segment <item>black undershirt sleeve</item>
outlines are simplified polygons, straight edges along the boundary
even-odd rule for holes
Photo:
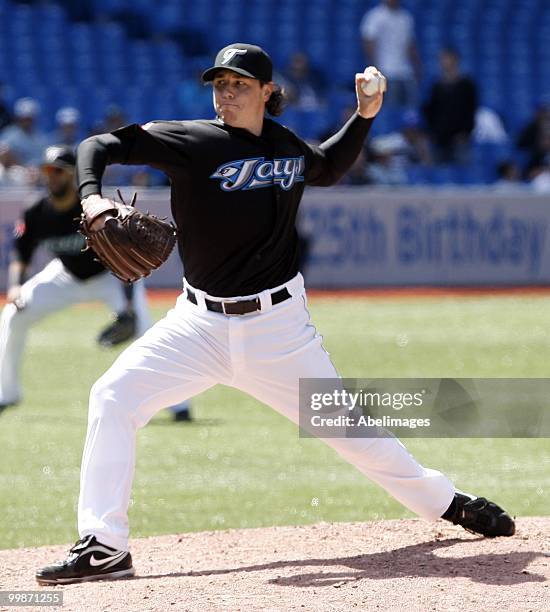
[[[149,165],[163,171],[168,174],[175,163],[183,163],[181,154],[168,144],[174,140],[168,132],[155,124],[151,123],[144,126],[132,124],[109,133],[91,137],[83,141],[78,147],[77,154],[76,175],[81,199],[94,194],[101,194],[101,180],[107,165],[118,163],[123,164]]]
[[[82,199],[93,194],[101,194],[101,180],[107,165],[114,163],[123,163],[127,157],[127,149],[131,144],[122,140],[113,134],[109,133],[91,137],[81,142],[77,150],[77,156],[76,173],[80,196]]]
[[[306,163],[306,181],[307,185],[328,186],[336,184],[350,168],[358,157],[374,119],[366,119],[355,113],[337,133],[318,146],[307,145],[309,152]]]

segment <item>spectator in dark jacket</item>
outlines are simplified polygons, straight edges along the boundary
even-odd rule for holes
[[[318,70],[312,65],[308,56],[302,52],[296,52],[291,57],[286,71],[282,75],[282,83],[285,88],[287,96],[288,104],[303,110],[309,110],[314,111],[319,109],[325,102],[324,95],[326,91],[326,83],[322,72]]]
[[[0,130],[9,125],[12,121],[12,117],[7,107],[7,103],[5,102],[6,92],[6,88],[4,83],[0,82]]]
[[[477,89],[475,84],[471,78],[461,73],[458,54],[450,49],[444,49],[440,55],[441,77],[433,85],[428,99],[423,107],[423,111],[431,140],[434,146],[436,160],[441,163],[464,163],[468,161],[470,137],[475,125],[475,115],[478,102]]]
[[[531,175],[536,174],[541,166],[546,166],[550,157],[550,151],[548,146],[550,131],[550,98],[545,98],[540,102],[532,119],[523,129],[518,138],[517,144],[519,148],[529,152],[529,158],[526,170],[526,176],[531,179]]]

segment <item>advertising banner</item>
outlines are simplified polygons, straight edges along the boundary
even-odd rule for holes
[[[305,274],[308,287],[331,288],[426,285],[439,286],[484,285],[537,285],[550,283],[550,201],[548,197],[519,192],[509,195],[488,189],[476,191],[410,189],[388,190],[354,187],[352,188],[307,189],[300,211],[299,229],[309,246]],[[9,190],[0,192],[0,288],[4,289],[14,222],[36,193]],[[182,267],[175,251],[167,263],[146,281],[152,287],[181,287]],[[169,216],[169,191],[165,189],[139,190],[138,207],[163,216]],[[36,257],[35,268],[42,267],[48,256],[44,253]]]

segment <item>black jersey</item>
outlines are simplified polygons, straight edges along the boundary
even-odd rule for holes
[[[101,177],[107,163],[148,164],[165,172],[171,181],[171,210],[178,229],[178,245],[188,283],[212,295],[222,297],[253,294],[284,283],[298,273],[299,247],[295,224],[298,207],[305,185],[333,185],[349,169],[359,153],[372,122],[355,114],[339,133],[320,146],[310,146],[288,129],[266,118],[261,136],[225,124],[219,120],[173,121],[154,122],[141,126],[134,124],[105,135],[93,137],[80,145],[77,158],[77,174],[82,198],[101,192]]]
[[[77,232],[79,225],[79,218],[82,211],[78,197],[70,209],[63,211],[56,210],[48,197],[44,197],[35,203],[24,212],[23,219],[16,225],[16,237],[14,243],[14,247],[17,258],[25,264],[29,264],[36,248],[40,245],[45,246],[55,257],[59,258],[67,269],[76,277],[81,280],[89,278],[105,271],[104,266],[95,260],[96,256],[92,250],[82,251],[86,247],[84,237]]]

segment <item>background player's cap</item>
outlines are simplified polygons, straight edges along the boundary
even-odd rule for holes
[[[55,118],[58,125],[72,125],[80,123],[80,113],[77,109],[73,107],[67,106],[59,109],[56,114]]]
[[[74,168],[76,163],[76,157],[71,147],[59,145],[49,146],[45,151],[42,165],[43,169],[45,167]]]
[[[40,107],[38,103],[34,98],[27,97],[17,99],[14,105],[14,115],[17,119],[32,118],[36,117],[40,111]]]
[[[259,46],[241,43],[235,43],[222,48],[216,56],[214,66],[205,71],[202,75],[203,81],[212,81],[215,75],[219,70],[228,69],[244,76],[250,77],[261,81],[268,82],[272,80],[272,61],[268,54]]]

